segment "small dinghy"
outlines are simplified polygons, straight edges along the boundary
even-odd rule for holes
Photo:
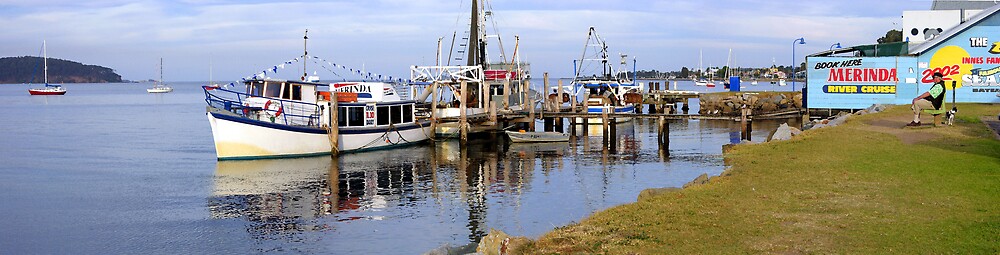
[[[569,135],[556,132],[529,132],[521,131],[517,132],[511,131],[506,131],[507,136],[509,137],[512,142],[517,143],[547,142],[565,142],[569,140]]]

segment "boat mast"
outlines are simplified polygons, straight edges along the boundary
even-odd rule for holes
[[[308,33],[308,29],[306,29],[305,32],[303,39],[304,39],[304,44],[303,65],[303,75],[301,78],[302,81],[306,81],[308,76],[308,72],[306,71],[308,54],[307,47]]]
[[[159,71],[160,76],[159,77],[159,84],[156,85],[159,85],[163,84],[163,60],[161,56],[160,60]]]
[[[480,46],[479,25],[478,4],[477,0],[472,0],[472,6],[471,21],[468,47],[468,51],[467,66],[472,66],[479,65]]]
[[[46,42],[47,41],[43,40],[43,62],[44,68],[43,66],[44,72],[44,82],[47,86],[48,85],[47,78],[47,69],[48,71],[47,62],[47,53]]]

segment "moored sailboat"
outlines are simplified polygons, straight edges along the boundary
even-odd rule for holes
[[[28,90],[30,95],[64,95],[67,91],[59,84],[49,84],[47,75],[48,71],[47,58],[47,49],[45,41],[43,39],[43,63],[44,75],[43,73],[44,81],[44,88],[33,88]]]
[[[152,88],[147,88],[147,92],[150,93],[167,93],[172,92],[172,87],[168,86],[163,83],[163,60],[164,59],[160,58],[159,72],[160,76],[159,75],[159,80],[157,80]]]

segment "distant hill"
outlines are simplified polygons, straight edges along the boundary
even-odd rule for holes
[[[50,58],[48,60],[48,79],[49,83],[107,83],[122,82],[121,76],[115,73],[113,69],[105,67],[93,65],[87,65],[72,61]],[[8,57],[0,58],[0,83],[10,84],[17,83],[43,83],[43,57],[23,56],[21,57]]]

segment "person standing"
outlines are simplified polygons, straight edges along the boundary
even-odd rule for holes
[[[943,104],[945,91],[944,83],[942,79],[943,75],[939,72],[935,72],[933,75],[933,81],[934,83],[930,89],[912,100],[911,108],[914,113],[914,120],[905,126],[920,126],[921,122],[919,118],[921,111],[930,109],[939,110]]]

